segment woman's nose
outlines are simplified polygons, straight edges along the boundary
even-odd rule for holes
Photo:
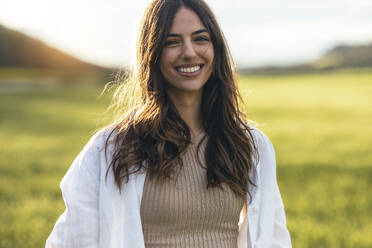
[[[186,58],[193,58],[197,56],[197,54],[193,45],[191,41],[186,41],[184,42],[183,53],[183,57]]]

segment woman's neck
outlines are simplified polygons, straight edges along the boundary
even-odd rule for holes
[[[183,119],[190,129],[192,138],[193,137],[197,136],[203,129],[201,111],[201,107],[202,91],[194,92],[178,92],[168,91],[168,95],[172,102],[175,106],[182,119]]]

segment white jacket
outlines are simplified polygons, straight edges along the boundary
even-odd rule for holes
[[[141,199],[146,173],[131,174],[128,184],[124,184],[121,195],[114,181],[111,169],[105,183],[106,170],[110,160],[105,158],[104,145],[108,134],[108,130],[102,130],[93,136],[73,162],[60,184],[64,201],[67,209],[58,219],[46,243],[46,248],[146,248],[142,231],[140,212]],[[247,196],[248,215],[244,216],[242,210],[239,226],[238,248],[291,248],[290,236],[286,226],[286,219],[283,205],[276,178],[276,165],[274,149],[269,139],[258,129],[254,128],[253,133],[258,146],[259,154],[259,162],[255,179],[257,187],[253,188],[252,195],[252,201],[249,205]],[[108,159],[112,153],[112,143],[108,151]]]

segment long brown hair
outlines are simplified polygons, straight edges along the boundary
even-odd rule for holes
[[[201,107],[203,119],[203,127],[208,137],[205,153],[205,161],[207,168],[207,187],[215,187],[225,183],[238,195],[245,197],[247,193],[251,196],[249,186],[255,186],[250,175],[255,169],[254,163],[257,153],[253,137],[244,115],[239,108],[240,96],[237,89],[235,67],[223,35],[213,13],[203,0],[152,0],[144,14],[137,43],[137,67],[135,80],[131,80],[139,87],[140,95],[140,103],[128,111],[114,126],[110,135],[114,137],[114,146],[112,160],[106,174],[112,169],[117,186],[121,189],[122,185],[128,181],[131,174],[146,170],[149,176],[157,176],[160,180],[173,179],[179,169],[183,166],[181,158],[190,143],[191,136],[189,128],[182,119],[166,93],[164,85],[165,80],[160,71],[159,64],[160,56],[175,13],[182,7],[186,7],[192,10],[198,15],[210,34],[214,49],[215,56],[212,75],[204,86]],[[125,86],[120,86],[115,93],[118,107],[123,102]]]

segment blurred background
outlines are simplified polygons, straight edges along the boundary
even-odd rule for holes
[[[372,2],[368,0],[261,1],[255,0],[208,0],[224,32],[239,71],[239,86],[245,102],[245,112],[249,119],[256,121],[272,142],[276,150],[278,182],[286,209],[288,226],[294,247],[372,247],[372,194],[368,193],[372,177]],[[118,0],[33,0],[0,0],[0,210],[0,248],[24,248],[43,247],[57,218],[65,209],[58,184],[73,160],[94,132],[113,121],[111,113],[106,111],[112,95],[112,90],[100,95],[105,85],[116,78],[118,71],[125,71],[135,63],[135,41],[141,15],[149,0],[139,0],[131,2]]]

